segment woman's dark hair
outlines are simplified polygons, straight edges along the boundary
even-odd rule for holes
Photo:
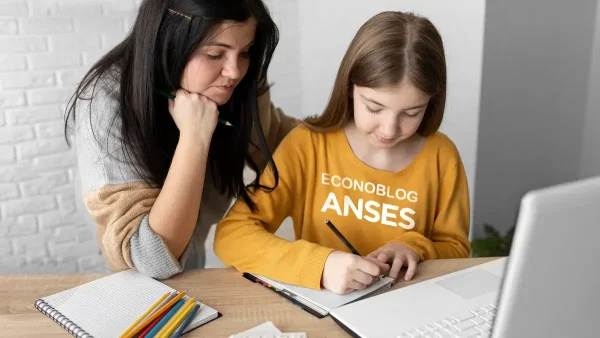
[[[250,64],[247,72],[226,104],[219,106],[220,116],[231,122],[235,128],[218,126],[214,132],[208,157],[207,171],[211,173],[214,185],[220,193],[242,198],[251,209],[256,208],[249,196],[250,188],[271,191],[278,185],[278,172],[266,142],[259,118],[257,97],[268,90],[266,79],[267,70],[279,38],[278,30],[262,0],[145,0],[141,4],[137,18],[129,35],[119,44],[95,63],[81,81],[67,107],[65,122],[66,135],[70,118],[75,119],[77,100],[90,100],[90,109],[98,81],[106,76],[119,80],[119,107],[114,118],[120,120],[120,124],[109,123],[108,125],[118,125],[124,156],[146,183],[163,186],[179,139],[179,131],[168,111],[168,103],[166,98],[156,95],[156,90],[174,91],[179,89],[183,72],[194,51],[214,35],[219,25],[225,21],[243,22],[252,17],[257,23],[254,43],[250,50]],[[262,186],[257,178],[248,188],[243,181],[243,169],[247,163],[258,175],[261,168],[249,157],[249,146],[253,130],[258,137],[258,146],[275,174],[275,185],[271,187]]]

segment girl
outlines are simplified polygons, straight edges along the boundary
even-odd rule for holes
[[[316,289],[323,287],[337,293],[347,293],[370,285],[383,271],[396,279],[402,266],[408,266],[404,279],[411,280],[418,262],[426,259],[468,257],[470,253],[469,233],[469,205],[467,179],[457,148],[447,136],[438,131],[443,116],[446,94],[446,68],[442,38],[430,21],[412,14],[396,12],[384,12],[373,17],[362,26],[351,43],[342,61],[330,100],[323,114],[306,120],[307,126],[298,127],[287,136],[277,150],[274,157],[279,169],[279,185],[271,194],[256,189],[251,196],[257,207],[253,210],[239,200],[217,227],[214,249],[220,260],[242,271],[259,274],[279,281]],[[273,234],[287,216],[292,216],[297,240],[293,243],[279,238]],[[348,253],[348,248],[324,223],[329,219],[363,257]],[[278,176],[268,169],[263,176],[264,183],[273,184]]]
[[[134,269],[154,278],[168,278],[188,268],[204,267],[204,243],[210,226],[223,216],[233,197],[239,197],[252,210],[254,205],[243,182],[243,168],[247,164],[258,173],[269,162],[272,178],[270,185],[253,184],[253,189],[269,191],[278,185],[278,173],[270,153],[296,122],[272,106],[266,82],[267,69],[278,40],[278,31],[262,0],[145,0],[141,5],[134,27],[127,38],[97,62],[85,76],[69,105],[65,129],[74,121],[79,169],[86,207],[98,226],[97,238],[105,258],[113,270]],[[174,101],[159,95],[175,95]]]

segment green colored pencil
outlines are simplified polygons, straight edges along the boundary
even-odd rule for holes
[[[162,95],[172,100],[176,99],[175,98],[175,96],[170,93],[167,92],[159,89],[157,89],[157,92]],[[220,118],[219,117],[218,122],[226,126],[233,127],[233,125],[228,121],[224,119]]]

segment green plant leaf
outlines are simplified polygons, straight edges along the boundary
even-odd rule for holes
[[[486,236],[486,237],[490,237],[500,239],[501,237],[501,236],[497,230],[492,226],[486,223],[485,225],[484,223],[484,232]]]
[[[490,257],[505,256],[509,255],[512,242],[515,230],[515,226],[511,227],[504,236],[490,224],[485,223],[483,224],[484,230],[484,237],[474,239],[471,243],[472,252],[471,257]]]

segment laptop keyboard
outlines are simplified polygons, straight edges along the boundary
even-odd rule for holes
[[[477,337],[486,338],[490,336],[494,318],[496,314],[496,307],[491,304],[483,307],[478,307],[469,311],[458,313],[447,318],[397,335],[398,338],[414,338],[418,337],[435,338],[447,337],[468,338],[473,338]]]

